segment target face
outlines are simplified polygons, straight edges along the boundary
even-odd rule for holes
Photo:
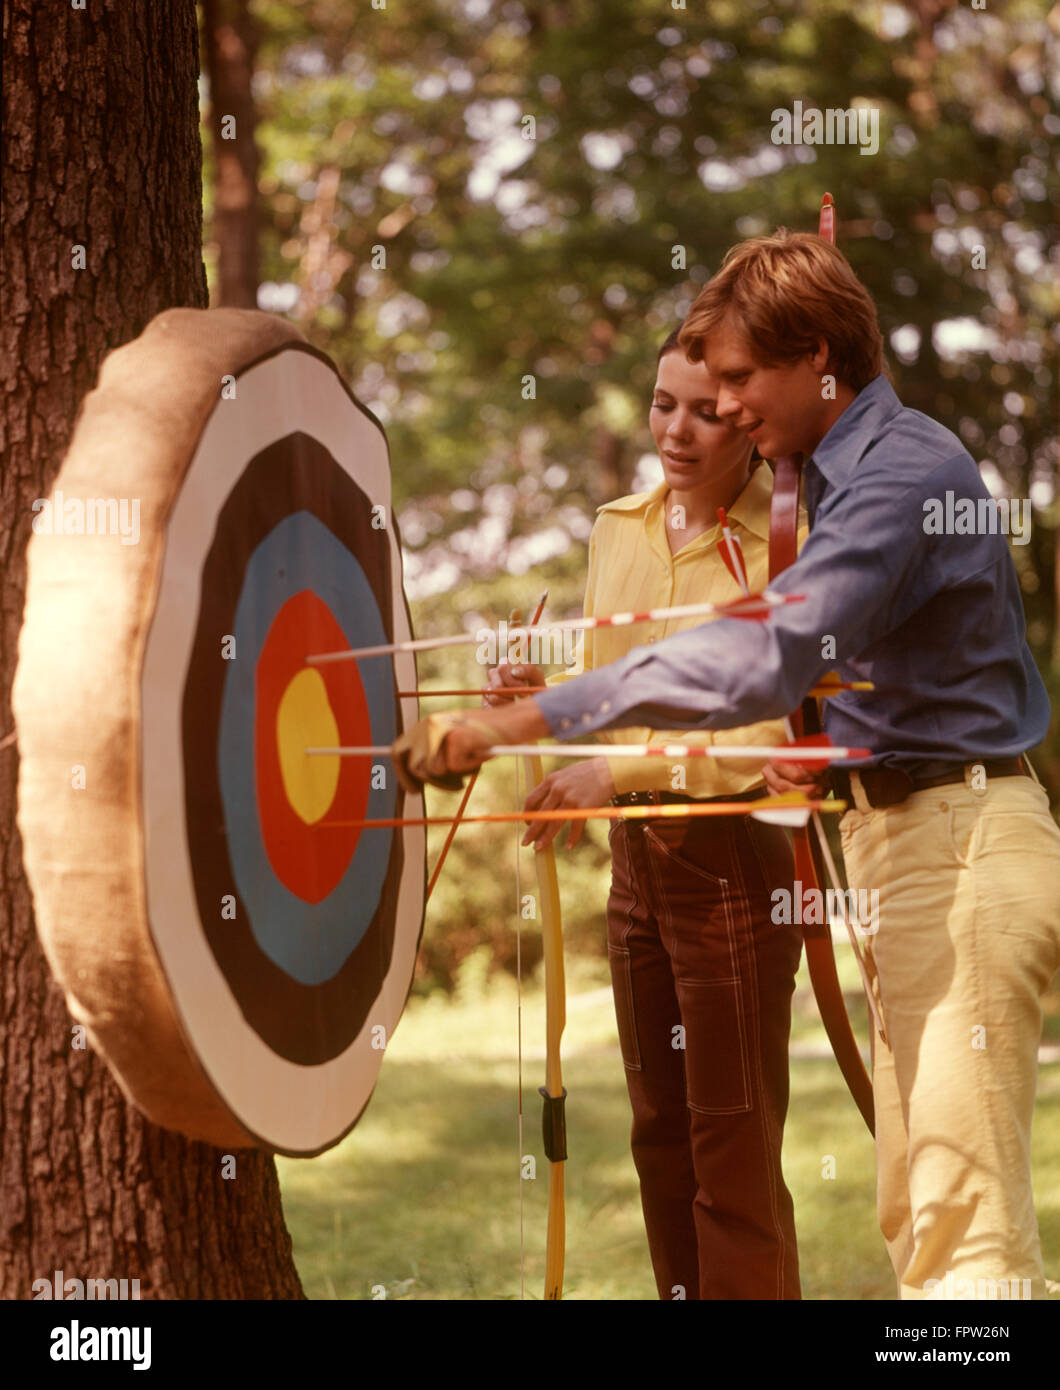
[[[220,400],[210,415],[168,520],[167,542],[141,676],[141,768],[148,922],[182,1028],[216,1091],[241,1126],[271,1150],[308,1155],[331,1146],[355,1123],[371,1093],[389,1039],[407,998],[422,926],[426,845],[422,828],[357,830],[343,821],[422,815],[422,801],[401,793],[389,762],[305,755],[311,745],[389,744],[417,714],[415,700],[398,701],[395,690],[416,688],[412,657],[381,657],[314,667],[305,662],[312,653],[407,639],[411,635],[392,520],[386,441],[377,423],[354,401],[327,360],[294,343],[239,373],[234,400]]]

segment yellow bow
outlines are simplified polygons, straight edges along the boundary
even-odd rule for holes
[[[543,1136],[545,1152],[549,1162],[549,1200],[544,1298],[549,1302],[562,1298],[565,1245],[564,1163],[566,1159],[565,1090],[562,1082],[561,1059],[561,1040],[565,1025],[565,986],[562,923],[555,856],[551,842],[535,852],[544,957],[546,997],[546,1085],[538,1089],[543,1097]],[[543,780],[542,760],[535,755],[523,759],[528,782],[534,788]]]

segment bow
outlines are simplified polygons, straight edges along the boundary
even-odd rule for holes
[[[565,979],[561,911],[555,856],[552,841],[535,852],[546,988],[546,1083],[538,1089],[543,1098],[542,1125],[544,1151],[549,1163],[549,1191],[544,1299],[549,1302],[561,1300],[565,1251],[564,1163],[566,1156],[565,1089],[562,1084],[561,1041],[565,1025]],[[529,789],[538,786],[544,777],[541,757],[536,752],[522,757]],[[547,598],[547,590],[539,601],[528,627],[537,626]]]
[[[553,847],[551,842],[535,853],[544,956],[546,999],[546,1084],[538,1089],[543,1098],[542,1120],[544,1148],[549,1164],[549,1204],[546,1248],[545,1299],[550,1302],[561,1299],[565,1248],[564,1163],[566,1156],[565,1089],[562,1082],[561,1059],[561,1040],[565,1025],[565,984],[562,927],[557,872]],[[540,756],[534,755],[523,758],[529,785],[535,787],[544,779]]]
[[[874,1133],[874,1103],[872,1086],[847,1014],[838,977],[828,921],[821,925],[803,924],[803,931],[808,969],[822,1021],[845,1081],[870,1133]],[[803,456],[789,455],[774,459],[774,485],[770,513],[769,572],[771,580],[796,560],[799,496]],[[808,825],[792,829],[797,880],[821,891],[823,853],[833,874],[833,887],[839,889],[821,823],[815,818],[816,844]],[[817,705],[810,697],[789,718],[794,736],[818,733],[820,726]],[[831,193],[823,194],[818,233],[832,245],[836,244],[835,210]],[[877,1027],[883,1032],[854,933],[844,907],[845,916]],[[838,894],[835,901],[845,903],[845,897]]]
[[[565,980],[561,912],[555,856],[551,842],[535,854],[545,971],[546,1001],[546,1085],[538,1089],[543,1098],[543,1146],[549,1162],[549,1195],[544,1296],[547,1302],[561,1300],[565,1249],[564,1164],[566,1159],[565,1090],[562,1083],[561,1060],[561,1040],[565,1025]],[[518,815],[467,817],[464,812],[478,776],[477,769],[469,780],[426,890],[429,899],[459,825],[486,820],[521,819]],[[544,774],[540,756],[536,752],[521,758],[529,787],[539,786]],[[540,599],[528,627],[537,625],[547,598],[547,591]],[[518,614],[511,614],[510,624],[518,623]]]

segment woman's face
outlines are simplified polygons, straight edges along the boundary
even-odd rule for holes
[[[667,352],[659,362],[650,419],[650,427],[661,458],[667,484],[672,491],[687,493],[707,484],[715,491],[730,485],[734,495],[740,491],[749,474],[753,445],[747,436],[716,416],[717,385],[702,363],[690,363],[681,350]]]

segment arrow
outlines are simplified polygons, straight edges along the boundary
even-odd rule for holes
[[[832,798],[813,801],[792,794],[739,802],[695,802],[637,806],[611,806],[493,813],[462,817],[463,823],[502,823],[588,819],[642,819],[737,815],[749,815],[770,823],[805,824],[813,811],[840,812],[847,809],[847,802]],[[335,820],[318,821],[315,828],[390,828],[451,824],[454,817],[435,817]]]
[[[553,632],[584,631],[689,617],[737,618],[759,620],[766,618],[774,608],[790,603],[804,601],[804,595],[777,594],[767,591],[724,604],[704,603],[657,608],[639,612],[627,612],[601,617],[571,619],[534,628],[522,627],[506,629],[508,640]],[[374,656],[413,652],[464,645],[479,645],[483,640],[481,634],[460,633],[442,637],[421,639],[314,654],[306,657],[307,664],[315,665]]]
[[[510,756],[523,757],[539,755],[566,758],[606,757],[631,758],[705,758],[741,760],[816,762],[824,764],[840,761],[866,759],[873,755],[869,748],[832,746],[826,735],[813,735],[782,746],[748,745],[689,746],[679,743],[664,745],[599,744],[505,744],[489,746],[481,752],[484,758]],[[389,745],[365,745],[361,746],[306,747],[305,754],[315,756],[363,757],[389,757],[391,750]]]
[[[493,686],[438,690],[396,691],[397,698],[469,698],[487,694],[504,698],[516,698],[546,692],[554,688],[547,685],[514,687]],[[836,673],[829,673],[807,692],[808,697],[825,698],[843,691],[873,691],[876,687],[872,681],[842,681]]]

